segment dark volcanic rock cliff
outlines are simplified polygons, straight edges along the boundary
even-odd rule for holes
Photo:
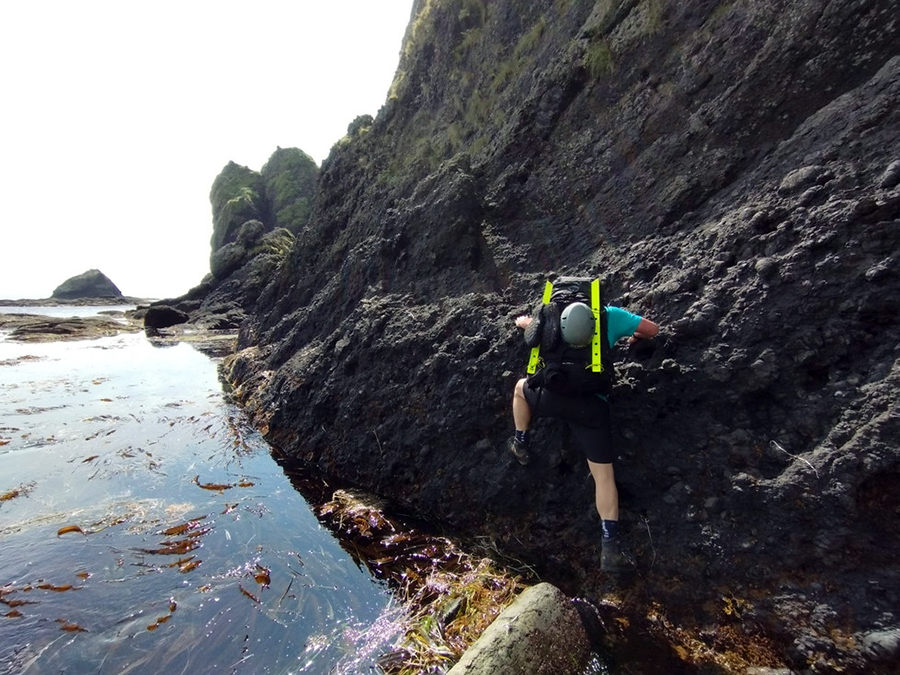
[[[631,349],[620,347],[614,406],[623,527],[639,562],[639,577],[616,597],[636,632],[680,643],[668,656],[690,662],[789,666],[821,672],[891,672],[900,657],[900,440],[898,341],[900,210],[900,33],[896,0],[810,0],[754,2],[422,0],[416,2],[391,96],[375,120],[337,146],[322,167],[311,215],[275,276],[258,279],[256,311],[242,329],[242,351],[231,362],[230,376],[272,442],[288,453],[472,534],[488,537],[573,593],[600,594],[606,583],[597,569],[598,528],[588,471],[557,424],[538,423],[539,459],[523,469],[502,449],[512,427],[509,411],[512,385],[524,370],[526,352],[512,318],[530,309],[550,272],[601,275],[608,300],[661,323],[661,336]]]

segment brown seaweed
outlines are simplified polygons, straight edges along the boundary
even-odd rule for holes
[[[230,484],[202,483],[199,480],[199,474],[193,478],[192,482],[201,488],[206,490],[222,492],[236,486]]]
[[[459,549],[448,539],[428,535],[395,523],[383,511],[381,505],[344,490],[337,490],[330,501],[318,508],[319,519],[338,534],[342,545],[360,566],[370,570],[374,577],[385,580],[409,610],[405,635],[395,649],[378,660],[380,668],[388,675],[427,672],[443,672],[443,668],[459,658],[463,652],[524,587],[520,578],[503,571],[490,559],[470,556]]]
[[[57,535],[58,537],[68,533],[75,532],[85,535],[85,533],[82,528],[76,525],[69,525],[59,529]]]

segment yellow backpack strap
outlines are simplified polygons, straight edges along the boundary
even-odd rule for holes
[[[600,280],[595,278],[591,283],[591,308],[594,315],[595,327],[591,347],[591,370],[598,373],[603,372],[601,348],[602,337],[601,334],[601,315]]]
[[[540,354],[540,343],[539,343],[531,349],[531,351],[527,368],[527,373],[530,375],[535,373],[541,361]],[[542,302],[545,305],[549,304],[551,298],[553,287],[552,282],[546,281]]]

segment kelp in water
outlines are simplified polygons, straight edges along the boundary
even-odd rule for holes
[[[386,516],[380,503],[345,490],[338,490],[317,512],[319,519],[338,534],[342,545],[358,564],[389,585],[407,609],[406,631],[394,650],[379,658],[378,665],[387,675],[412,675],[450,667],[524,587],[521,579],[503,570],[490,559],[467,554],[446,538],[428,535],[405,527]]]

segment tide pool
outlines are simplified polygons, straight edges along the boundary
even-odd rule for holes
[[[260,673],[376,673],[375,662],[397,637],[400,610],[387,588],[360,568],[319,521],[270,454],[270,448],[223,393],[215,362],[186,344],[155,348],[141,333],[87,341],[21,344],[0,340],[0,664],[10,673],[126,673],[197,672]]]

